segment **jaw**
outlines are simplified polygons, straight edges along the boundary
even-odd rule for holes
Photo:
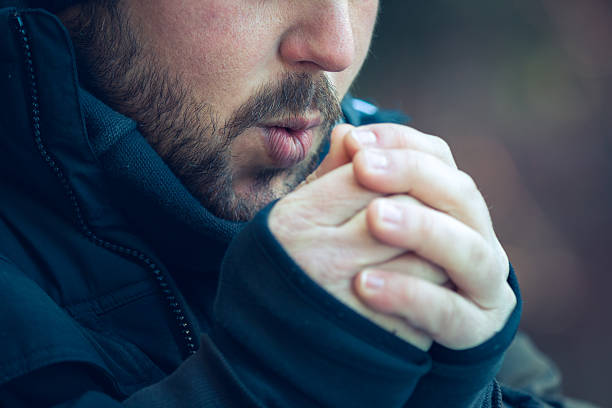
[[[236,159],[232,163],[232,191],[236,198],[244,203],[250,203],[259,210],[272,201],[286,195],[295,189],[317,166],[319,161],[320,151],[324,144],[323,135],[317,132],[314,146],[302,161],[288,168],[278,168],[267,156],[265,150],[260,150],[261,155],[254,155],[252,149],[246,157],[232,155],[232,159]]]

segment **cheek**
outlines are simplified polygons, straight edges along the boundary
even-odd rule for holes
[[[226,0],[185,0],[181,1],[149,0],[136,0],[136,9],[132,10],[131,15],[137,15],[143,28],[142,37],[155,56],[163,59],[163,63],[173,71],[178,72],[193,90],[206,89],[209,97],[216,93],[227,92],[246,86],[244,78],[251,78],[250,74],[265,62],[266,49],[261,44],[271,44],[270,34],[260,28],[265,26],[262,22],[261,11],[240,1]]]
[[[367,0],[362,3],[360,7],[355,8],[352,16],[354,23],[353,28],[357,50],[356,54],[361,60],[361,64],[365,59],[369,49],[378,13],[379,1],[377,0]]]

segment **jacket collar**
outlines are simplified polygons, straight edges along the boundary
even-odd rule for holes
[[[135,236],[145,237],[165,262],[182,270],[202,271],[202,264],[217,269],[226,246],[244,224],[218,219],[208,211],[191,195],[140,134],[134,121],[114,111],[79,86],[74,54],[69,36],[62,24],[55,16],[43,10],[23,10],[16,19],[13,11],[4,10],[0,31],[0,59],[10,63],[0,65],[2,80],[8,78],[5,105],[12,107],[3,112],[4,122],[12,125],[0,140],[0,167],[14,185],[19,186],[48,206],[54,207],[77,228],[82,221],[99,236],[121,240],[123,231],[127,229]],[[348,96],[342,105],[349,122],[357,125],[364,120],[365,115],[353,106],[352,99]],[[75,194],[67,194],[66,184]],[[79,209],[75,214],[75,203]]]
[[[119,242],[143,236],[167,265],[184,270],[202,270],[203,264],[215,269],[220,263],[225,247],[243,224],[218,219],[206,210],[184,187],[140,134],[134,122],[112,110],[80,88],[71,41],[61,22],[54,15],[42,10],[25,10],[15,14],[14,10],[3,9],[0,13],[0,61],[9,61],[0,65],[7,92],[2,97],[10,108],[1,113],[1,124],[6,130],[0,139],[0,167],[5,177],[1,182],[17,186],[43,205],[54,208],[76,228],[85,232],[90,229],[98,236]]]
[[[10,7],[21,8],[39,8],[47,10],[54,13],[65,9],[70,6],[75,4],[81,2],[80,0],[0,0],[0,8]]]

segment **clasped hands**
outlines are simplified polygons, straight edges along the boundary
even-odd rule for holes
[[[494,232],[487,205],[472,178],[458,169],[447,144],[441,139],[404,126],[392,124],[377,124],[357,128],[341,124],[333,130],[329,154],[316,171],[297,189],[276,204],[269,217],[269,227],[284,249],[313,280],[351,308],[420,349],[427,350],[434,341],[453,350],[466,349],[480,345],[502,329],[516,304],[516,297],[507,283],[509,268],[508,259]]]

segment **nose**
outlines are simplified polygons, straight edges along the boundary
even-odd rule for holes
[[[352,23],[347,1],[324,2],[327,6],[320,4],[323,2],[313,2],[308,0],[301,3],[304,8],[300,7],[298,20],[284,34],[281,40],[279,48],[280,57],[287,64],[304,68],[309,65],[314,69],[332,72],[339,72],[345,70],[355,61],[355,41]]]

